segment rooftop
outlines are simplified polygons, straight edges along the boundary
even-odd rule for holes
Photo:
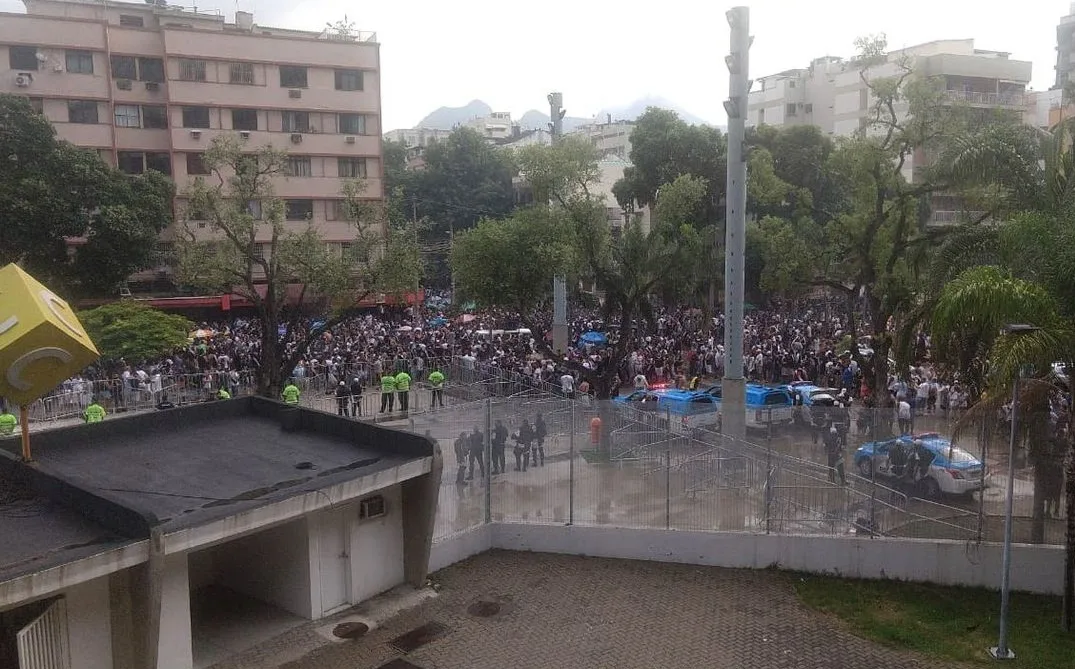
[[[84,556],[104,544],[120,544],[148,537],[151,527],[169,533],[210,523],[253,509],[424,460],[433,454],[434,446],[427,438],[304,409],[295,411],[295,429],[286,429],[281,404],[255,396],[128,416],[111,416],[101,423],[60,428],[32,435],[34,462],[30,467],[18,461],[19,439],[3,439],[0,448],[0,537],[19,537],[19,541],[0,541],[0,581]]]

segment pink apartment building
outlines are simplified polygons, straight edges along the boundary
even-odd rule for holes
[[[329,244],[346,244],[355,234],[341,214],[343,180],[362,176],[368,183],[366,195],[373,200],[383,199],[379,44],[374,33],[329,34],[256,26],[250,13],[236,12],[233,24],[220,15],[163,5],[94,0],[24,0],[28,14],[0,13],[0,92],[26,96],[55,126],[60,137],[80,146],[97,150],[105,160],[132,174],[152,168],[171,175],[178,187],[177,214],[184,210],[181,194],[189,177],[202,172],[201,153],[218,133],[237,132],[253,146],[269,144],[289,150],[288,176],[277,179],[275,194],[286,201],[289,219],[298,228],[312,221]]]

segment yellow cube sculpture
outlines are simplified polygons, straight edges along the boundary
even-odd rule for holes
[[[0,270],[0,396],[16,404],[25,405],[43,396],[71,376],[80,371],[99,357],[99,353],[68,304],[16,265],[10,264]]]

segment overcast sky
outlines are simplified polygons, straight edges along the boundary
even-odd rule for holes
[[[412,127],[427,113],[442,105],[459,106],[477,97],[496,109],[518,115],[531,108],[546,108],[545,95],[551,90],[562,90],[569,115],[585,117],[648,95],[662,97],[711,122],[724,124],[722,101],[727,97],[727,72],[723,59],[728,49],[729,29],[723,13],[736,3],[717,0],[620,0],[546,0],[542,2],[513,2],[502,0],[383,0],[357,3],[340,0],[200,0],[199,9],[218,8],[230,18],[236,8],[254,12],[257,24],[316,30],[346,14],[359,30],[376,31],[382,47],[384,128]],[[978,48],[1011,52],[1013,58],[1033,61],[1033,88],[1048,89],[1054,81],[1056,24],[1069,11],[1069,0],[903,0],[897,4],[868,0],[755,0],[751,6],[751,76],[755,78],[790,68],[805,67],[814,56],[852,56],[855,37],[884,32],[892,49],[938,39],[974,38]],[[19,0],[0,0],[1,11],[23,11]]]

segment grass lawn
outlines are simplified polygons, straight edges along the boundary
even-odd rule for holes
[[[789,578],[799,597],[809,607],[832,614],[847,623],[854,633],[889,646],[916,651],[935,658],[985,666],[998,666],[987,654],[988,648],[997,645],[1000,593],[981,589],[933,586],[894,581],[851,580],[792,573]],[[1009,645],[1016,653],[1016,660],[1002,665],[1027,669],[1075,669],[1075,634],[1064,634],[1059,625],[1061,603],[1059,597],[1013,593],[1011,599]]]

